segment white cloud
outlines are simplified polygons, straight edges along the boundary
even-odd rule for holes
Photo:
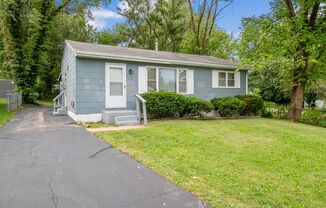
[[[100,9],[94,10],[92,12],[94,19],[122,19],[123,17],[119,14],[118,13],[107,9],[101,8]]]
[[[118,7],[121,11],[129,10],[130,8],[127,2],[123,0],[121,0],[120,2],[119,0]]]
[[[124,18],[121,15],[116,12],[112,11],[108,9],[101,8],[97,9],[96,8],[91,10],[93,18],[94,19],[89,19],[88,23],[98,29],[101,30],[107,27],[109,21],[116,20],[120,20]]]

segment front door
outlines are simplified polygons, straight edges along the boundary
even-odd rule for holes
[[[106,63],[106,70],[105,74],[106,86],[106,108],[126,108],[126,64]]]

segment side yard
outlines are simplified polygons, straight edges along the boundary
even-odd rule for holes
[[[0,97],[0,127],[1,127],[15,115],[15,112],[12,112],[8,113],[7,111],[6,104],[7,106],[6,99],[1,99]]]
[[[259,119],[196,121],[189,121],[179,120],[150,122],[148,128],[115,132],[95,133],[100,137],[122,151],[127,153],[172,182],[189,190],[215,207],[259,207],[263,206],[272,207],[323,207],[326,203],[326,129],[302,124],[293,123],[285,121],[259,118]]]

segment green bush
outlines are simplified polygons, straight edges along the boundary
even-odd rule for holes
[[[245,105],[240,113],[242,115],[259,115],[261,112],[262,111],[264,102],[262,98],[258,96],[254,95],[237,95],[235,97],[245,102]]]
[[[264,101],[263,103],[263,107],[261,112],[261,116],[267,118],[271,118],[273,117],[272,113],[272,109],[276,106],[276,103],[267,101]]]
[[[187,97],[186,101],[186,105],[185,110],[181,116],[198,116],[202,117],[203,116],[203,112],[209,112],[213,110],[213,107],[211,103],[195,97]]]
[[[303,123],[317,126],[326,127],[326,113],[323,112],[319,110],[315,110],[309,109],[311,110],[304,110],[301,115],[299,121],[299,122]]]
[[[271,109],[272,117],[272,118],[277,119],[286,119],[287,117],[288,110],[288,106],[284,105],[278,105],[280,106],[275,106],[275,107]]]
[[[243,111],[245,104],[245,102],[244,101],[234,97],[229,97],[227,98],[215,98],[211,100],[211,102],[215,110],[217,110],[220,115],[220,116],[224,117],[231,116],[239,116],[241,111]]]
[[[147,104],[147,112],[150,118],[157,118],[176,117],[180,117],[185,111],[186,106],[187,102],[187,97],[184,96],[180,94],[172,92],[150,92],[142,94],[142,97],[147,101],[146,106]]]

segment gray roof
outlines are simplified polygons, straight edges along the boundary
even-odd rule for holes
[[[150,63],[174,64],[178,65],[199,66],[215,68],[228,68],[233,69],[237,68],[238,64],[234,62],[210,56],[195,55],[178,53],[159,51],[150,50],[144,49],[130,48],[117,46],[103,45],[73,41],[67,39],[66,43],[75,51],[77,57],[81,57],[98,58],[119,60],[134,61]]]

